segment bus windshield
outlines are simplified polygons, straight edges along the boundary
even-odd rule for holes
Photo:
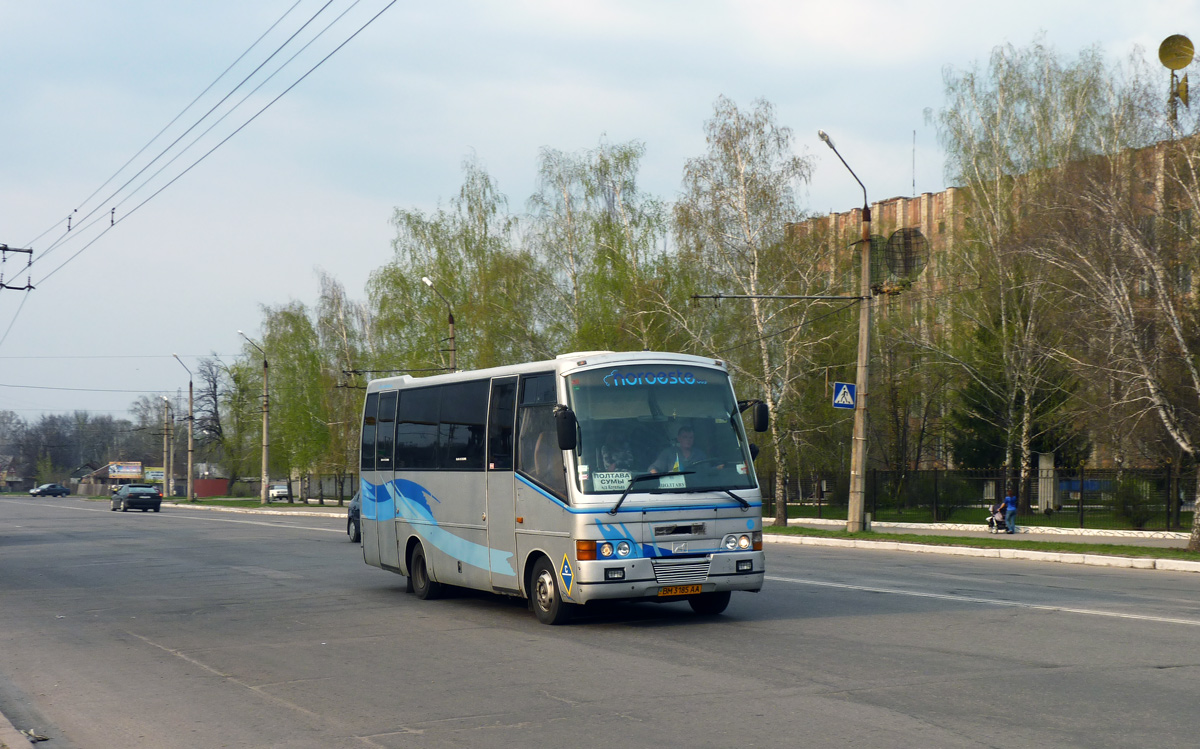
[[[584,494],[623,493],[635,477],[645,474],[673,474],[637,482],[634,491],[672,491],[687,492],[754,488],[756,483],[745,433],[727,374],[719,370],[690,366],[647,364],[578,372],[569,377],[569,399],[579,423],[578,460],[575,481]]]

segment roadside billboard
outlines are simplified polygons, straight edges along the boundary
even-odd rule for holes
[[[162,467],[144,467],[142,474],[142,480],[148,483],[163,482],[165,475],[165,469]]]
[[[142,464],[139,462],[109,462],[109,479],[127,479],[140,480],[143,475]]]

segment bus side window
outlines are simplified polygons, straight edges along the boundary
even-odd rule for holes
[[[555,400],[554,393],[554,375],[547,374],[522,377],[521,382],[520,406],[518,414],[519,451],[517,457],[519,470],[559,496],[565,498],[567,489],[562,453],[557,444],[557,434],[553,412]]]
[[[516,377],[493,380],[491,392],[491,402],[488,425],[488,452],[487,465],[489,470],[508,471],[513,470],[513,458],[514,448],[513,439],[516,405]]]
[[[441,386],[439,433],[441,455],[440,468],[447,470],[482,470],[484,466],[484,427],[487,411],[488,381],[476,381],[450,384]]]
[[[366,397],[364,412],[362,431],[360,470],[373,471],[375,467],[375,443],[376,421],[378,402],[378,393],[369,393]]]
[[[395,470],[434,470],[438,468],[438,416],[442,390],[439,386],[406,390],[399,406],[396,428]]]
[[[392,461],[396,411],[399,392],[393,390],[379,393],[376,435],[376,470],[385,471],[392,471]]]

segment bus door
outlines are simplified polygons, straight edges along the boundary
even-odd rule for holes
[[[395,425],[397,410],[398,392],[393,390],[381,392],[378,403],[378,409],[376,439],[376,476],[380,486],[377,496],[378,537],[377,535],[378,555],[381,566],[387,568],[399,568],[400,564],[398,553],[395,504],[391,494],[391,482],[393,478],[393,468]]]
[[[516,591],[520,588],[518,564],[516,556],[515,482],[514,465],[514,432],[517,397],[517,376],[492,379],[487,430],[487,478],[486,521],[490,579],[494,588]]]

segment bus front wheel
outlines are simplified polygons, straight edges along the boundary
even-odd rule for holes
[[[571,611],[571,605],[564,602],[561,597],[556,573],[554,567],[547,558],[543,557],[534,566],[532,578],[532,589],[530,593],[531,606],[540,622],[551,625],[561,624],[569,619]]]
[[[704,593],[692,596],[687,601],[696,614],[704,616],[714,616],[722,613],[727,607],[731,598],[731,591]]]
[[[423,600],[429,600],[437,598],[441,594],[442,587],[440,583],[431,580],[428,573],[424,551],[422,545],[418,545],[414,548],[409,568],[412,591],[417,598]]]

